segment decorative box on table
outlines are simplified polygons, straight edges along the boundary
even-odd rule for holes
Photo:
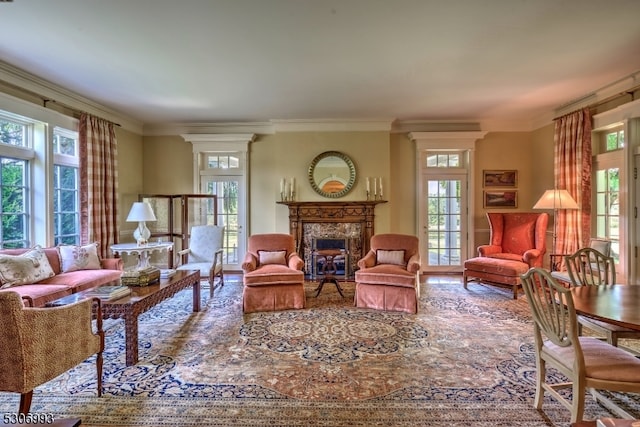
[[[124,271],[121,278],[121,282],[123,285],[134,286],[146,286],[159,280],[160,278],[160,269],[153,267],[148,267],[143,269],[136,269],[128,270]]]

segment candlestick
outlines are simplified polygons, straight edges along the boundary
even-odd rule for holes
[[[374,192],[374,196],[377,196],[377,180],[374,176],[373,182]]]
[[[367,195],[369,194],[370,190],[370,180],[368,176],[366,179],[366,189]]]
[[[383,190],[382,177],[381,178],[380,176],[379,181],[380,196],[382,199],[383,194]]]

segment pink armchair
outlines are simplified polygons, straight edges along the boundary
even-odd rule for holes
[[[532,267],[542,267],[544,255],[546,251],[546,236],[548,220],[548,213],[531,213],[515,212],[513,213],[487,213],[490,229],[490,244],[478,246],[478,257],[466,260],[464,264],[463,281],[466,290],[468,281],[476,281],[513,287],[513,296],[516,300],[521,286],[520,276],[525,273]]]
[[[412,235],[394,234],[379,234],[372,237],[370,243],[370,251],[358,263],[359,270],[355,273],[356,288],[355,295],[355,306],[360,307],[391,311],[401,311],[411,313],[417,313],[417,301],[419,294],[420,255],[418,238]]]
[[[295,242],[293,236],[286,234],[260,234],[249,236],[248,249],[242,268],[244,273],[243,280],[243,309],[244,313],[260,311],[272,311],[290,309],[301,309],[305,307],[304,277],[303,268],[304,262],[295,251]]]

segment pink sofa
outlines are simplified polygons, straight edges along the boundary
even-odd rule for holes
[[[42,307],[49,302],[74,293],[102,285],[113,284],[119,282],[124,266],[122,258],[106,258],[100,260],[102,269],[91,269],[62,272],[60,256],[57,247],[43,248],[43,249],[55,275],[32,284],[16,285],[1,289],[0,291],[15,291],[22,297],[30,301],[31,305],[35,307]],[[0,255],[21,255],[32,248],[0,250]]]
[[[478,246],[478,257],[469,259],[464,262],[463,285],[466,290],[468,281],[476,281],[512,287],[513,291],[513,298],[517,299],[521,281],[520,276],[525,273],[532,267],[542,267],[544,256],[546,252],[546,237],[548,218],[548,213],[528,213],[524,212],[504,213],[487,213],[490,229],[490,244]]]
[[[354,302],[357,307],[391,311],[400,311],[415,314],[417,311],[419,291],[419,276],[421,267],[418,238],[412,235],[394,234],[379,234],[372,236],[370,243],[370,251],[358,263],[359,270],[355,274],[356,288]]]
[[[244,272],[243,281],[243,311],[247,313],[261,311],[273,311],[291,309],[301,309],[305,307],[304,274],[302,270],[304,262],[295,251],[295,242],[293,236],[286,234],[272,233],[270,234],[257,234],[249,237],[247,253],[242,268]]]

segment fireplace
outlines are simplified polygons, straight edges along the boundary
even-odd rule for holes
[[[311,250],[312,254],[311,259],[311,267],[310,271],[311,275],[314,279],[320,279],[325,276],[330,275],[347,277],[351,277],[351,265],[349,253],[349,239],[345,237],[314,237],[312,240]]]
[[[314,258],[317,254],[318,244],[333,246],[344,246],[344,248],[328,247],[324,249],[345,249],[344,258],[339,258],[340,266],[345,269],[347,278],[352,278],[357,268],[357,261],[363,257],[369,249],[370,238],[374,233],[374,210],[376,205],[386,201],[338,202],[300,202],[290,201],[276,203],[287,205],[289,209],[289,216],[290,232],[295,238],[297,251],[304,260],[305,264],[305,274],[312,278],[318,278],[318,263]]]

